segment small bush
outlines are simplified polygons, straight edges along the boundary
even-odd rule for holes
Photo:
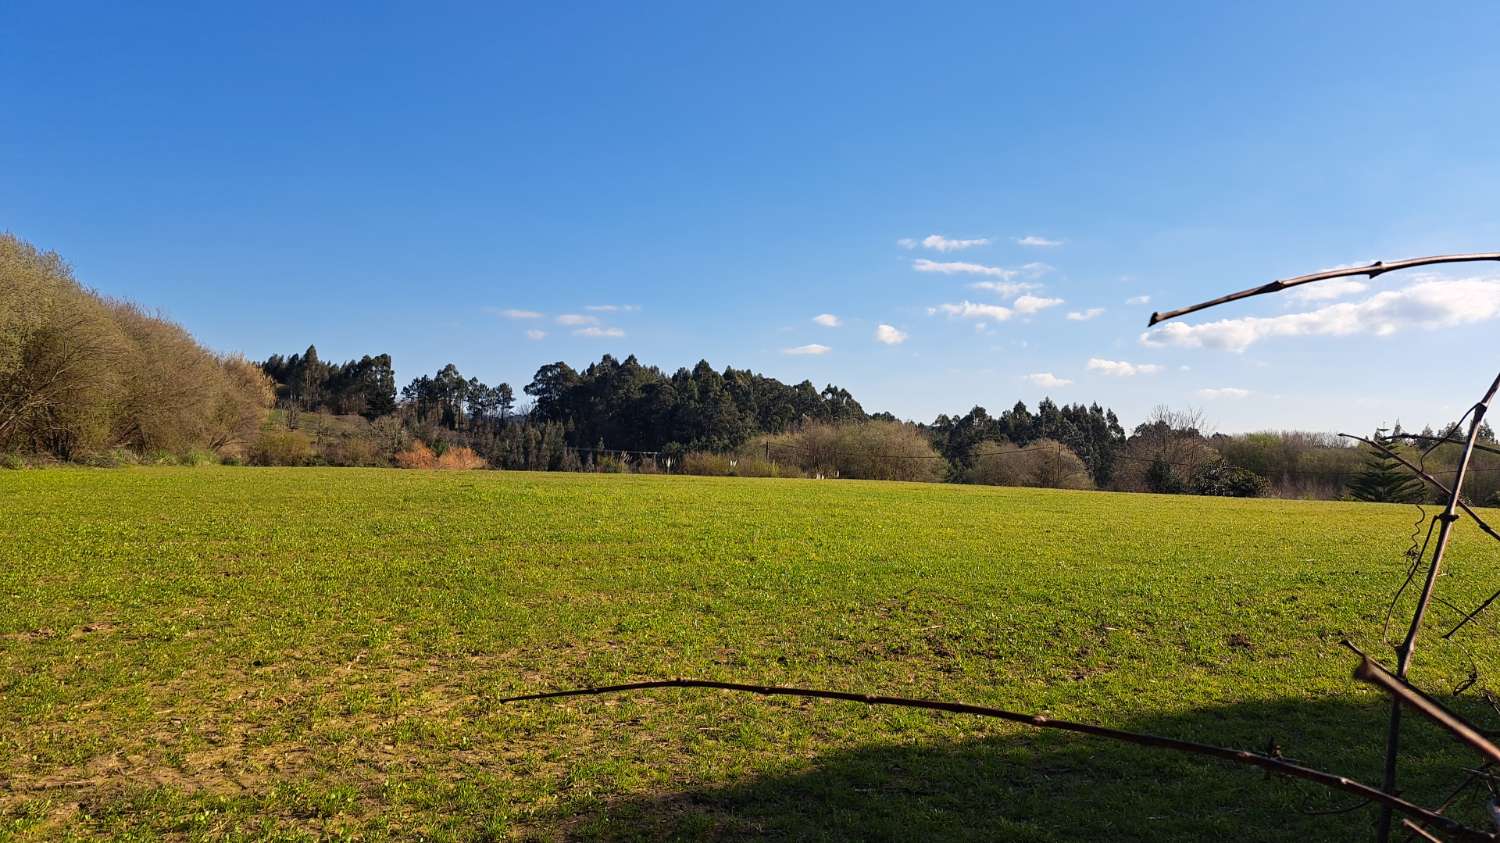
[[[707,452],[690,452],[682,456],[679,466],[681,473],[697,475],[714,476],[728,476],[730,472],[730,458],[726,455]]]
[[[312,460],[313,450],[310,439],[301,431],[285,430],[263,430],[250,448],[250,461],[251,465],[268,466],[300,466],[308,464]]]
[[[14,453],[5,453],[0,455],[0,469],[13,470],[17,470],[24,469],[29,467],[27,462],[21,455]]]
[[[446,470],[472,470],[486,468],[486,461],[469,447],[450,447],[437,459],[436,468]]]
[[[324,459],[329,465],[340,466],[383,466],[389,462],[381,452],[379,445],[370,439],[359,437],[346,437],[333,442],[324,449]]]
[[[397,467],[405,469],[433,469],[437,467],[437,457],[431,449],[421,440],[414,440],[407,449],[397,452],[394,457]]]
[[[181,464],[187,466],[197,466],[217,464],[220,460],[213,452],[199,448],[195,448],[187,451],[180,459]]]
[[[1265,495],[1269,487],[1268,480],[1253,472],[1221,461],[1200,467],[1194,476],[1191,485],[1191,491],[1197,495],[1243,497],[1259,497]]]
[[[108,451],[92,453],[84,457],[82,461],[85,465],[98,468],[115,468],[140,464],[141,458],[134,452],[124,448],[116,448]]]

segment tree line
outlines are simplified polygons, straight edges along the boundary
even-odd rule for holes
[[[384,352],[341,362],[324,361],[315,347],[256,363],[204,349],[181,326],[83,287],[63,260],[9,235],[0,235],[0,463],[16,464],[32,457],[100,463],[213,459],[281,464],[488,466],[530,470],[688,470],[706,473],[824,476],[1183,493],[1407,501],[1429,499],[1432,492],[1408,480],[1393,459],[1329,435],[1290,431],[1226,436],[1209,432],[1201,414],[1160,408],[1128,430],[1113,410],[1097,404],[1018,403],[994,416],[981,406],[922,424],[867,411],[848,390],[836,385],[790,384],[741,368],[716,369],[706,361],[672,371],[608,355],[578,371],[564,362],[545,363],[518,393],[507,383],[489,385],[449,364],[398,389],[392,357]],[[1397,426],[1374,435],[1439,474],[1458,458],[1452,429],[1411,435]],[[1477,456],[1470,488],[1477,503],[1500,503],[1500,455],[1486,450]]]

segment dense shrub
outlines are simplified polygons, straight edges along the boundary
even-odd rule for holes
[[[790,465],[803,474],[854,479],[940,481],[946,473],[946,462],[934,449],[929,439],[914,425],[890,421],[841,423],[806,423],[786,433],[759,437],[748,443],[739,453],[743,458],[764,460],[767,453],[776,465]]]
[[[0,449],[49,454],[62,459],[81,459],[122,447],[143,453],[163,450],[179,456],[195,448],[218,450],[242,449],[259,427],[271,398],[269,379],[241,359],[220,357],[199,346],[183,328],[124,302],[107,300],[80,285],[57,254],[43,253],[10,235],[0,235]]]
[[[448,447],[437,459],[435,467],[444,470],[469,470],[486,468],[486,462],[469,447]]]
[[[394,459],[397,467],[405,469],[432,469],[437,467],[437,456],[422,440],[414,440],[406,449],[396,453]]]
[[[264,430],[249,448],[249,461],[252,465],[267,466],[300,466],[309,464],[314,456],[311,440],[301,431],[278,429]]]
[[[1071,449],[1052,439],[1040,439],[1022,449],[1009,442],[987,441],[974,448],[972,465],[964,475],[965,482],[988,485],[1081,489],[1090,489],[1094,487],[1085,464]]]
[[[1192,479],[1190,491],[1199,495],[1241,497],[1260,497],[1267,493],[1269,485],[1265,478],[1254,472],[1232,465],[1225,461],[1218,461],[1201,466]]]
[[[381,450],[379,443],[369,438],[353,436],[339,438],[323,448],[324,461],[329,465],[342,466],[381,466],[388,465],[390,461]]]

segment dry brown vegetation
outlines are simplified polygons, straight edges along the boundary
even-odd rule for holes
[[[227,456],[243,456],[272,401],[272,384],[256,367],[240,358],[217,355],[199,345],[183,328],[126,302],[107,299],[82,286],[57,254],[41,252],[13,235],[0,234],[0,450],[44,454],[61,459],[79,459],[114,449],[183,455],[202,448]]]
[[[469,447],[448,447],[441,455],[437,454],[422,441],[416,440],[406,449],[396,453],[394,457],[397,467],[408,469],[471,470],[486,468],[487,462]]]

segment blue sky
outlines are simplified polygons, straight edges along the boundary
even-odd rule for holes
[[[1150,312],[1329,265],[1500,247],[1500,59],[1497,4],[1129,4],[920,6],[885,4],[203,4],[155,6],[9,3],[0,56],[0,227],[65,255],[88,285],[162,310],[216,349],[260,357],[316,344],[325,359],[391,352],[402,381],[454,361],[464,373],[521,387],[544,361],[585,365],[606,352],[672,368],[700,360],[848,387],[867,407],[923,420],[981,403],[996,411],[1018,400],[1102,401],[1133,424],[1155,404],[1202,407],[1220,431],[1289,427],[1364,430],[1396,418],[1418,425],[1460,412],[1493,377],[1500,266],[1474,265],[1432,275],[1389,275],[1322,300],[1259,298],[1185,320],[1198,328],[1141,338]]]

